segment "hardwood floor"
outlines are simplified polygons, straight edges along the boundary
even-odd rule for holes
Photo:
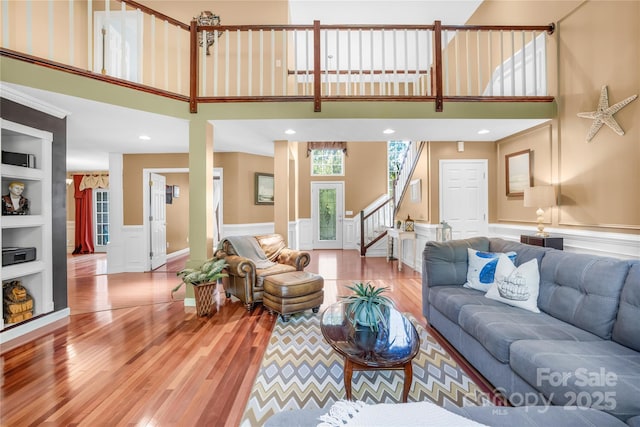
[[[148,273],[129,273],[105,275],[105,255],[69,256],[68,298],[71,315],[68,324],[1,354],[2,372],[0,422],[2,426],[120,425],[125,426],[235,426],[239,423],[276,318],[259,305],[249,314],[239,301],[226,300],[221,290],[217,312],[209,318],[196,316],[193,309],[186,312],[179,293],[172,301],[170,291],[179,281],[174,273],[183,267],[186,257],[173,261],[160,270]],[[383,258],[361,258],[357,251],[312,250],[311,265],[305,270],[320,273],[325,279],[325,306],[346,293],[343,285],[358,281],[370,281],[378,286],[388,286],[399,309],[421,318],[421,275],[406,266],[400,273],[396,261],[388,262]]]
[[[2,377],[0,392],[0,426],[238,426],[276,319],[259,304],[250,314],[239,301],[225,298],[223,289],[218,289],[217,310],[211,317],[196,317],[195,309],[183,307],[184,290],[171,297],[171,289],[180,282],[175,273],[185,266],[186,256],[174,260],[154,272],[106,275],[106,255],[68,256],[68,300],[71,313],[68,321],[38,337],[3,349],[0,358]],[[396,261],[387,262],[384,258],[361,258],[357,251],[311,250],[311,263],[305,270],[320,273],[325,279],[325,307],[349,292],[343,287],[357,281],[371,282],[377,286],[388,286],[398,309],[422,319],[421,275],[407,266],[399,273]],[[483,380],[467,367],[466,371],[488,392]],[[464,367],[467,363],[451,352]]]

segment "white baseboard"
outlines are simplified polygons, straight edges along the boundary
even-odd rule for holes
[[[61,310],[49,313],[41,317],[26,322],[11,328],[0,333],[0,344],[3,344],[4,348],[13,346],[10,341],[15,340],[26,334],[33,333],[35,334],[38,330],[58,321],[69,317],[70,313],[69,307]],[[40,332],[44,333],[46,330],[44,329]]]
[[[190,250],[188,247],[168,254],[167,255],[167,261],[177,258],[186,254],[189,254]]]

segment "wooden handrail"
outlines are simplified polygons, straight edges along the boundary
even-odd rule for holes
[[[190,101],[187,96],[159,89],[146,85],[133,82],[126,80],[89,71],[76,67],[58,62],[49,60],[4,48],[0,48],[0,56],[14,59],[55,70],[69,73],[119,86],[133,89],[185,102]]]
[[[375,101],[379,100],[421,102],[434,101],[436,112],[441,112],[445,102],[551,102],[554,98],[550,96],[534,96],[514,95],[525,91],[512,91],[513,96],[481,96],[479,91],[468,91],[467,95],[455,96],[444,93],[444,81],[445,65],[443,61],[443,31],[523,31],[555,33],[555,23],[539,26],[525,25],[521,26],[483,25],[444,25],[438,20],[432,25],[363,24],[334,24],[324,25],[315,19],[312,25],[217,25],[198,26],[196,17],[186,24],[133,0],[118,0],[123,4],[189,32],[189,94],[185,95],[154,88],[125,80],[106,76],[99,77],[95,73],[72,66],[3,48],[0,54],[35,64],[93,78],[163,96],[188,101],[190,113],[198,112],[198,102],[252,102],[307,101],[312,99],[314,112],[321,112],[322,100],[339,101]],[[274,91],[266,96],[253,96],[251,91],[245,96],[208,96],[207,92],[199,96],[200,80],[207,76],[200,76],[199,63],[198,37],[201,31],[219,32],[262,31],[313,31],[313,70],[284,70],[284,76],[313,76],[312,85],[305,87],[305,96],[293,95],[276,96]],[[433,57],[428,57],[427,69],[420,69],[425,64],[415,63],[413,69],[384,69],[384,61],[382,69],[330,69],[325,65],[323,70],[322,45],[323,31],[394,31],[399,30],[422,31],[433,31],[432,37],[428,36],[429,49],[433,49]],[[405,85],[405,91],[381,91],[376,95],[373,88],[368,95],[363,90],[357,95],[348,92],[345,96],[336,91],[336,95],[322,95],[323,77],[333,76],[332,81],[326,80],[326,85],[342,84],[342,80],[335,77],[349,75],[374,76],[400,75],[411,76],[426,75],[430,77],[411,83],[416,91],[427,79],[432,92],[411,94]],[[370,77],[372,88],[376,80]],[[285,94],[287,82],[283,77]]]
[[[135,1],[129,0],[118,0],[123,3],[127,4],[134,8],[139,10],[147,14],[155,16],[155,17],[166,21],[184,30],[188,31],[190,30],[190,26],[166,15],[162,13],[150,8]]]

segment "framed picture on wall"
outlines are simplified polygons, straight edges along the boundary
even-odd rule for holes
[[[525,188],[532,186],[533,178],[531,171],[531,149],[525,150],[506,155],[505,156],[505,168],[506,194],[508,197],[515,196],[523,196]]]
[[[255,172],[255,205],[274,205],[274,174],[261,173]]]

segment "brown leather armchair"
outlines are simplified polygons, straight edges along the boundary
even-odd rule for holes
[[[254,236],[241,236],[245,238],[255,238],[259,246],[265,254],[267,259],[275,264],[265,268],[257,268],[256,262],[260,265],[259,260],[254,260],[240,255],[229,239],[222,240],[218,249],[215,254],[215,258],[224,258],[228,265],[227,269],[228,277],[223,279],[226,296],[233,295],[240,299],[250,312],[255,304],[263,300],[263,281],[266,276],[293,271],[303,271],[310,261],[310,254],[307,252],[294,250],[286,247],[283,237],[279,233]]]

